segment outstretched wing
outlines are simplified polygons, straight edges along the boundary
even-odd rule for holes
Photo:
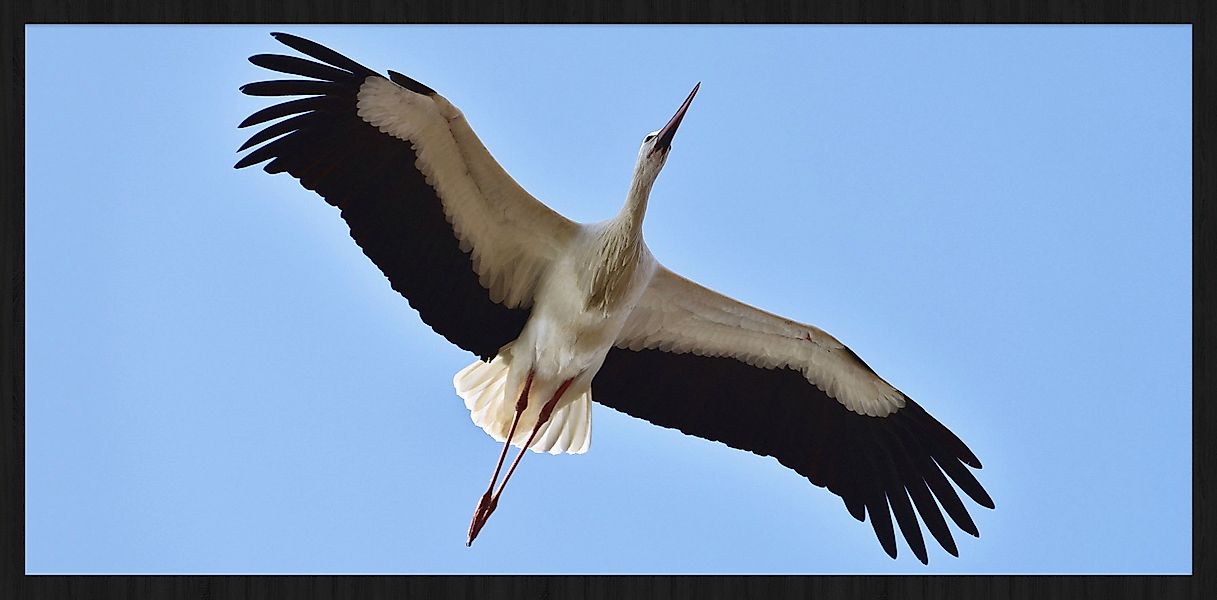
[[[301,78],[255,82],[240,89],[251,96],[303,96],[264,108],[240,123],[241,128],[275,121],[251,137],[240,150],[255,148],[235,165],[241,168],[269,161],[263,169],[269,173],[287,172],[340,210],[355,241],[432,328],[454,343],[488,360],[521,331],[539,277],[577,231],[577,226],[532,197],[503,170],[478,139],[459,110],[432,89],[392,70],[387,78],[319,44],[288,34],[274,33],[275,39],[313,59],[263,53],[249,58],[255,65]]]
[[[868,517],[884,550],[895,559],[897,553],[891,514],[920,562],[929,562],[916,514],[943,548],[957,557],[957,548],[939,505],[960,529],[978,537],[978,530],[950,481],[980,505],[993,508],[993,502],[965,465],[979,469],[981,463],[961,440],[918,405],[878,376],[857,355],[823,330],[756,309],[706,288],[660,267],[594,381],[594,400],[652,423],[770,457],[841,497],[850,513],[861,522]]]

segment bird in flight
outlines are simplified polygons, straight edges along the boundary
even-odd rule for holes
[[[944,550],[959,555],[943,512],[965,533],[980,535],[955,487],[981,506],[995,505],[969,469],[982,464],[957,436],[869,367],[858,355],[825,331],[739,302],[668,270],[652,254],[641,236],[650,191],[671,151],[673,139],[701,84],[697,84],[668,123],[643,137],[625,203],[614,219],[581,225],[558,214],[519,186],[490,155],[458,108],[431,88],[391,69],[383,75],[317,43],[282,32],[273,37],[306,57],[262,53],[249,58],[255,66],[296,77],[248,83],[240,90],[250,96],[297,97],[254,112],[239,127],[267,124],[244,144],[236,169],[264,163],[269,174],[286,172],[340,210],[354,240],[433,330],[479,358],[454,376],[454,385],[476,424],[503,445],[488,488],[477,502],[467,535],[470,545],[485,525],[524,452],[583,453],[590,447],[592,401],[662,426],[772,458],[841,498],[854,519],[869,522],[887,555],[898,556],[892,518],[920,562],[929,563],[918,517]],[[510,446],[521,448],[503,475],[503,467]]]

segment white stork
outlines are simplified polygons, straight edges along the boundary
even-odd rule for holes
[[[303,96],[258,111],[240,123],[240,128],[284,118],[253,135],[239,150],[259,146],[235,164],[237,169],[265,162],[266,173],[286,172],[339,208],[355,241],[432,329],[480,358],[454,376],[454,384],[477,425],[504,444],[488,488],[476,507],[467,537],[470,544],[485,523],[524,451],[583,453],[589,447],[592,400],[650,422],[769,457],[840,496],[852,517],[869,521],[886,553],[897,557],[892,516],[918,560],[929,562],[917,515],[946,552],[959,555],[941,508],[961,530],[978,537],[978,531],[951,482],[983,507],[994,503],[967,468],[982,464],[959,438],[880,376],[847,347],[824,331],[741,303],[673,273],[655,260],[642,238],[641,227],[651,188],[668,156],[674,135],[697,90],[696,86],[668,124],[643,138],[625,205],[613,220],[583,225],[564,218],[522,189],[496,162],[452,103],[425,85],[392,70],[385,77],[317,43],[288,34],[274,33],[275,39],[313,59],[263,53],[249,58],[258,67],[306,78],[255,82],[240,89],[252,96]],[[521,448],[497,492],[493,490],[510,443]]]

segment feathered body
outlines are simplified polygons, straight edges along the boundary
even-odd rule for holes
[[[590,443],[590,385],[658,267],[642,238],[641,224],[650,190],[667,153],[652,153],[645,145],[639,154],[631,187],[622,211],[612,220],[585,226],[565,244],[539,282],[534,292],[530,316],[518,339],[503,347],[488,367],[473,363],[454,377],[454,386],[470,408],[474,421],[497,440],[505,440],[514,415],[515,403],[530,372],[533,377],[530,396],[541,400],[529,402],[511,442],[522,447],[537,419],[542,404],[567,380],[572,381],[558,402],[553,416],[542,428],[530,449],[537,452],[586,452]]]

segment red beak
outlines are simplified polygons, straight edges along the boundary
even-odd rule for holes
[[[659,131],[657,140],[652,152],[670,149],[672,139],[684,116],[700,86],[699,81],[692,90],[687,98],[675,114],[663,128]]]

